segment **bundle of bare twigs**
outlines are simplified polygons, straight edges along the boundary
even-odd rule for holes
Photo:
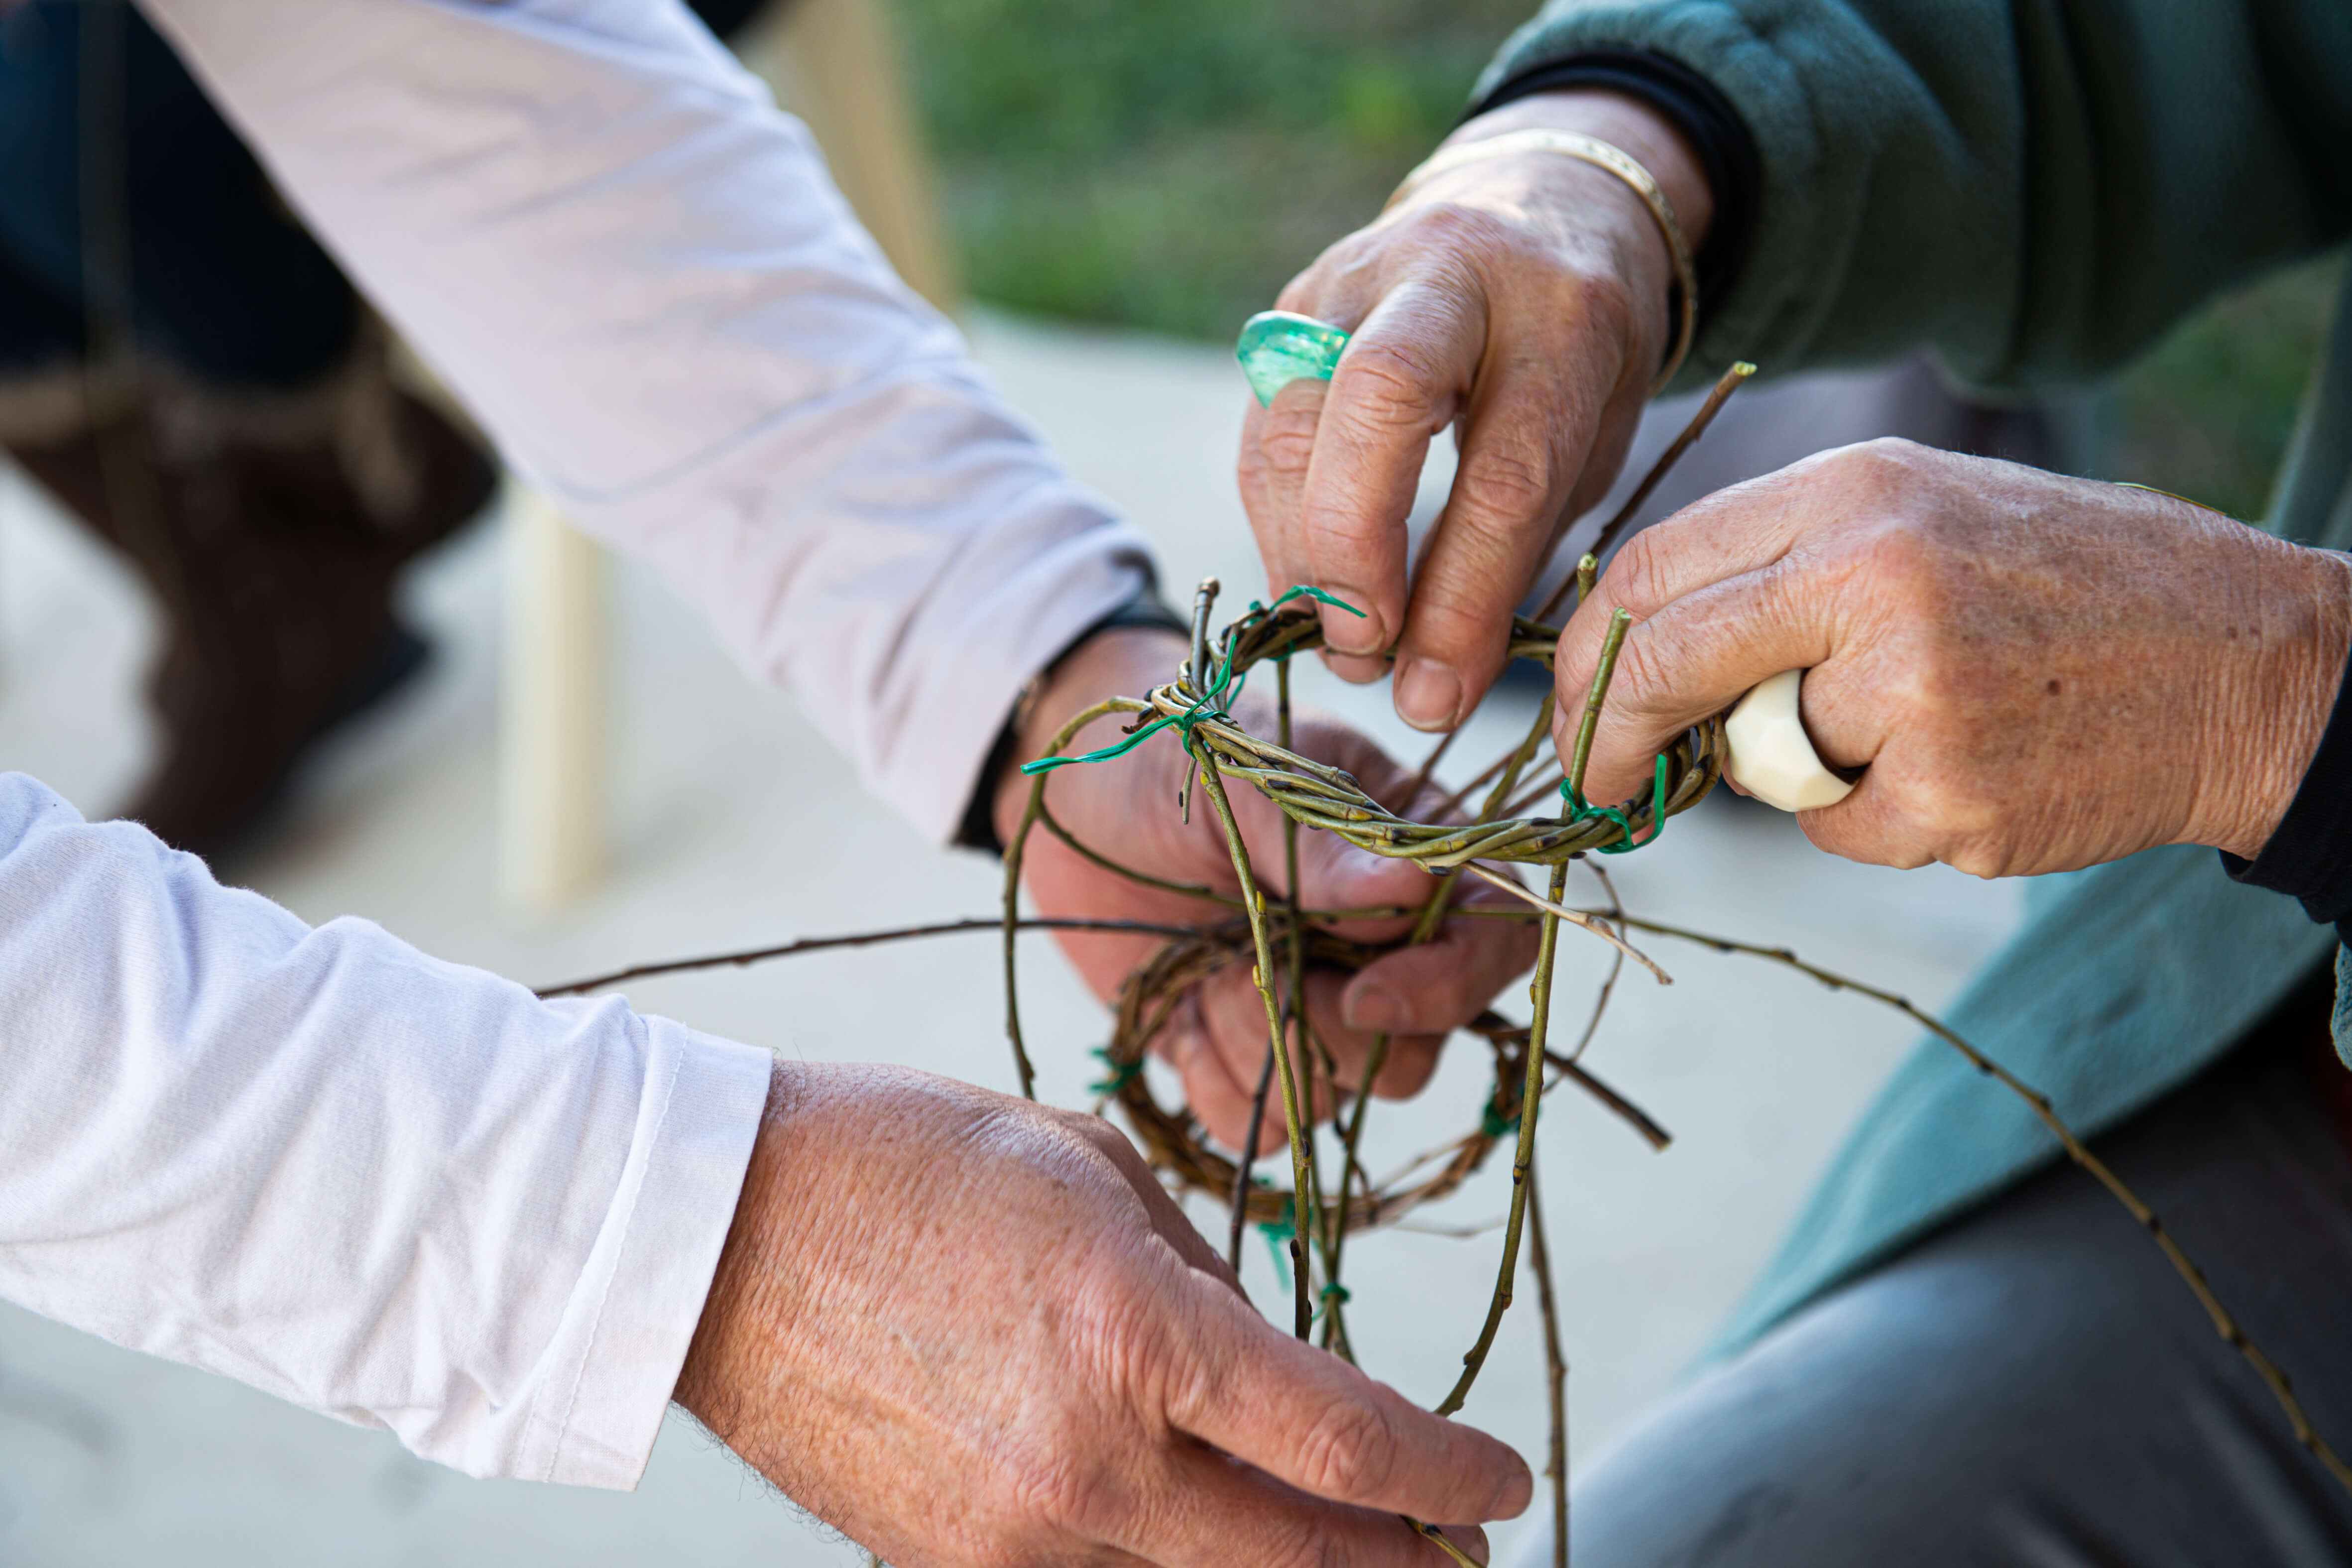
[[[1023,1092],[1034,1097],[1034,1075],[1020,1024],[1015,946],[1022,930],[1093,930],[1165,935],[1170,940],[1121,989],[1097,1110],[1116,1103],[1163,1179],[1228,1203],[1234,1262],[1250,1222],[1287,1244],[1295,1331],[1350,1360],[1343,1278],[1347,1237],[1454,1192],[1507,1137],[1512,1140],[1513,1192],[1490,1305],[1439,1414],[1459,1410],[1484,1365],[1512,1298],[1524,1241],[1538,1287],[1549,1378],[1550,1485],[1556,1563],[1568,1561],[1565,1362],[1537,1171],[1537,1129],[1545,1096],[1561,1084],[1575,1083],[1662,1150],[1670,1140],[1650,1117],[1579,1065],[1629,960],[1668,978],[1631,940],[1640,932],[1763,959],[1905,1013],[2028,1106],[2066,1152],[2148,1231],[2227,1342],[2238,1348],[2273,1392],[2301,1443],[2351,1492],[2352,1470],[2315,1432],[2281,1370],[2251,1342],[2158,1218],[2060,1119],[2050,1100],[1903,997],[1806,963],[1788,950],[1715,937],[1629,915],[1594,856],[1648,844],[1670,816],[1697,805],[1719,779],[1726,756],[1719,717],[1688,732],[1659,759],[1648,797],[1599,808],[1583,800],[1583,771],[1628,621],[1617,611],[1580,712],[1574,746],[1557,777],[1526,778],[1552,727],[1549,695],[1523,740],[1455,794],[1452,806],[1483,786],[1483,804],[1464,821],[1416,822],[1392,813],[1348,774],[1290,751],[1290,658],[1321,646],[1320,621],[1305,588],[1249,610],[1211,637],[1214,581],[1196,596],[1191,656],[1171,681],[1144,697],[1114,699],[1069,718],[1052,750],[1108,714],[1133,716],[1127,741],[1085,757],[1035,762],[1029,805],[1006,853],[1002,915],[635,966],[541,993],[572,994],[640,977],[909,938],[994,929],[1003,933],[1007,1030]],[[1540,927],[1528,1024],[1486,1012],[1466,1028],[1489,1045],[1495,1068],[1477,1126],[1380,1183],[1360,1164],[1370,1095],[1330,1096],[1338,1110],[1327,1129],[1313,1121],[1314,1083],[1337,1084],[1332,1062],[1304,1011],[1309,969],[1357,970],[1391,947],[1426,942],[1447,918],[1525,920]],[[1077,839],[1050,811],[1046,776],[1063,762],[1110,763],[1146,735],[1165,729],[1181,740],[1231,853],[1239,895],[1155,879]],[[1265,1011],[1268,1041],[1249,1142],[1235,1152],[1215,1149],[1185,1109],[1159,1103],[1141,1065],[1183,994],[1213,973],[1246,962]],[[1197,926],[1019,917],[1020,867],[1031,834],[1041,826],[1096,865],[1144,885],[1196,898],[1215,912]],[[1298,903],[1297,833],[1333,832],[1364,849],[1423,864],[1438,884],[1421,909],[1318,910]],[[1573,1048],[1551,1048],[1551,1001],[1560,926],[1577,925],[1614,949],[1610,973]],[[1255,787],[1284,812],[1287,897],[1275,903],[1264,893],[1231,810],[1229,779]],[[1726,377],[1540,614],[1591,591],[1601,552],[1752,367],[1740,365]],[[1247,734],[1225,710],[1242,679],[1267,661],[1277,672],[1277,735],[1271,741]],[[1285,1189],[1253,1176],[1271,1093],[1279,1108],[1292,1178]],[[1347,940],[1328,928],[1344,921],[1418,916],[1409,936],[1384,947]],[[1510,653],[1549,668],[1558,628],[1523,618],[1514,626]],[[1581,863],[1593,874],[1608,902],[1582,910],[1564,902],[1570,867]],[[1516,907],[1457,905],[1465,874],[1513,893]],[[1539,895],[1511,874],[1517,864],[1548,868],[1548,887]],[[1406,1521],[1457,1563],[1471,1561],[1431,1526]],[[1378,1079],[1389,1043],[1377,1036],[1360,1080]],[[1563,810],[1526,815],[1557,790]],[[1333,1143],[1338,1173],[1326,1176],[1325,1136]],[[1423,765],[1425,781],[1451,739]]]

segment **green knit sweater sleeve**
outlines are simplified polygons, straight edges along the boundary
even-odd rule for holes
[[[1742,272],[1726,298],[1713,301],[1687,382],[1746,357],[1772,372],[1869,360],[1927,344],[1959,375],[1986,385],[2036,386],[2094,375],[2128,358],[2202,300],[2277,263],[2336,243],[2352,222],[2352,5],[2332,0],[1555,0],[1511,39],[1480,84],[1480,95],[1530,68],[1590,49],[1633,48],[1667,56],[1709,79],[1735,107],[1755,142],[1763,177],[1758,223]]]

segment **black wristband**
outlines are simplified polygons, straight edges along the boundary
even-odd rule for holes
[[[1002,727],[982,764],[952,844],[957,847],[978,849],[1002,858],[1005,847],[993,821],[993,804],[997,787],[1006,769],[1013,764],[1024,702],[1017,702]],[[1148,582],[1126,602],[1085,628],[1049,660],[1035,679],[1040,679],[1071,652],[1100,634],[1125,629],[1165,629],[1189,637],[1191,626],[1159,596],[1156,584]]]
[[[1588,50],[1529,68],[1506,80],[1471,107],[1465,121],[1534,94],[1574,88],[1604,88],[1642,100],[1675,125],[1698,155],[1716,205],[1706,237],[1696,258],[1702,322],[1737,281],[1752,240],[1760,205],[1761,168],[1752,136],[1727,99],[1707,79],[1669,57],[1643,50]]]
[[[2234,880],[2296,897],[2315,921],[2336,924],[2345,942],[2352,945],[2352,682],[2340,678],[2327,725],[2287,811],[2256,858],[2251,861],[2221,851],[2223,867]]]

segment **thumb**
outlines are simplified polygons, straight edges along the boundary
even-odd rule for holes
[[[1328,1353],[1278,1331],[1234,1297],[1201,1287],[1194,1314],[1195,1342],[1179,1352],[1192,1365],[1177,1375],[1169,1415],[1179,1428],[1307,1492],[1331,1500],[1457,1524],[1517,1516],[1532,1499],[1532,1478],[1525,1462],[1511,1448],[1485,1434],[1423,1410]]]

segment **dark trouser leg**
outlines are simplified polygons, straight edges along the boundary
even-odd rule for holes
[[[383,342],[336,268],[278,203],[258,168],[162,40],[121,0],[35,0],[0,19],[0,445],[77,517],[130,559],[155,596],[167,630],[150,692],[164,732],[162,763],[126,810],[178,846],[218,854],[257,824],[309,742],[415,668],[423,647],[394,621],[392,589],[404,563],[480,510],[496,472],[471,438],[393,384]]]
[[[2266,1386],[2214,1328],[2146,1234],[2088,1176],[2068,1164],[2046,1173],[1796,1317],[1736,1359],[1696,1377],[1608,1451],[1576,1489],[1571,1526],[1577,1568],[2002,1568],[2317,1567],[2352,1563],[2352,1499],[2299,1447]],[[2343,1452],[2352,1445],[2352,1166],[2326,1106],[2345,1071],[2324,1047],[2325,985],[2300,997],[2229,1058],[2096,1146],[2158,1211],[2255,1341],[2288,1371],[2316,1426]],[[1550,1561],[1547,1539],[1522,1548],[1522,1568]]]
[[[205,428],[204,400],[160,391],[101,422],[48,440],[9,439],[9,453],[82,521],[128,556],[154,592],[168,628],[163,653],[149,679],[149,698],[164,732],[160,762],[120,815],[137,818],[174,846],[215,857],[242,847],[278,801],[298,759],[326,730],[376,700],[416,668],[425,650],[394,618],[394,586],[408,560],[477,513],[493,491],[495,468],[439,416],[381,381],[381,365],[358,362],[337,388],[302,409],[318,432],[291,441]],[[352,434],[367,453],[346,451],[325,417],[343,395],[381,404]],[[194,412],[199,440],[194,453],[173,452],[176,416]],[[372,468],[394,506],[372,513],[362,476]],[[133,474],[122,473],[123,449],[144,454]]]

